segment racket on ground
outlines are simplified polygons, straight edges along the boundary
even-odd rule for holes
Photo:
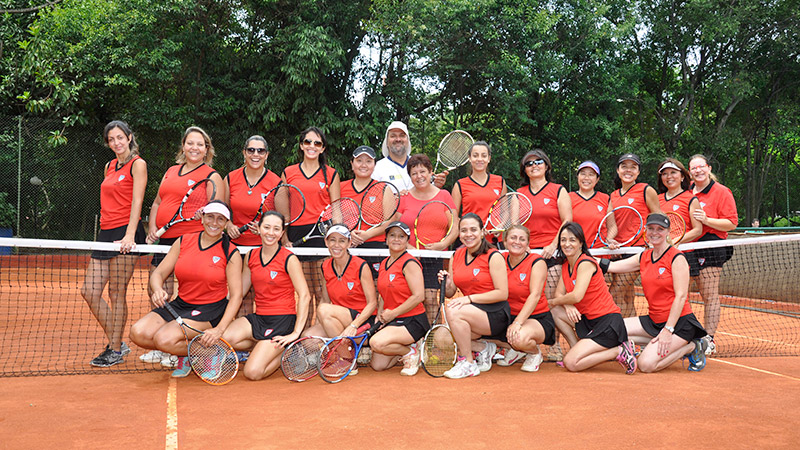
[[[286,378],[291,381],[300,382],[305,381],[317,375],[318,371],[318,362],[321,349],[325,346],[326,341],[319,337],[309,336],[298,339],[285,349],[281,357],[281,370]]]
[[[360,218],[360,212],[358,204],[353,200],[349,198],[340,198],[329,205],[323,210],[315,225],[306,236],[293,243],[293,246],[298,246],[315,237],[324,237],[328,229],[335,224],[344,224],[351,232],[358,225]]]
[[[231,345],[221,338],[208,347],[200,342],[201,336],[205,333],[186,324],[170,304],[166,302],[165,307],[175,319],[182,331],[187,342],[188,350],[188,357],[193,370],[204,382],[214,385],[224,385],[233,380],[238,372],[238,360],[235,351]],[[189,340],[186,329],[192,330],[200,334]]]
[[[363,346],[369,339],[383,324],[377,321],[371,328],[369,324],[362,325],[357,331],[356,336],[342,336],[332,339],[321,349],[317,366],[320,377],[324,380],[330,383],[338,383],[347,377],[356,366],[358,356]]]
[[[673,244],[678,242],[685,234],[686,228],[684,219],[677,213],[672,211],[664,213],[669,219],[670,223],[669,236],[670,240]],[[644,237],[645,243],[649,245],[649,239],[645,230]]]
[[[415,220],[414,227],[415,238],[416,242],[415,246],[417,249],[441,242],[446,238],[451,231],[454,224],[454,214],[452,209],[444,202],[436,200],[432,200],[425,204],[420,210]]]
[[[262,194],[262,201],[257,212],[254,217],[250,222],[258,222],[265,211],[279,211],[284,217],[287,225],[294,223],[301,216],[305,209],[305,199],[302,191],[294,185],[288,184],[280,184],[272,188],[267,194]],[[245,232],[248,228],[249,222],[238,228],[240,232]]]
[[[445,276],[442,281],[440,287],[439,309],[434,321],[435,325],[427,332],[424,341],[421,351],[421,360],[422,366],[425,372],[434,377],[442,377],[444,373],[455,365],[457,357],[457,346],[451,331],[447,322],[444,303],[446,281],[447,277]],[[438,324],[440,316],[442,318],[442,322]]]
[[[487,220],[486,228],[489,233],[495,234],[503,232],[513,225],[526,223],[530,217],[532,212],[532,206],[530,200],[524,195],[518,192],[511,192],[502,196],[495,201],[490,210]]]
[[[454,169],[463,165],[468,161],[470,148],[475,141],[470,134],[462,130],[456,130],[449,133],[441,140],[437,153],[437,162],[434,171],[435,174],[440,163],[449,170]]]
[[[398,208],[400,201],[400,195],[398,190],[394,184],[386,182],[375,182],[367,189],[362,198],[360,207],[361,221],[365,224],[370,226],[370,229],[377,227],[392,219]]]
[[[162,227],[156,232],[156,236],[160,237],[171,227],[179,223],[194,220],[196,213],[213,199],[216,193],[216,188],[214,183],[209,177],[193,184],[184,196],[175,214],[169,222]]]
[[[642,232],[644,223],[641,215],[635,208],[628,206],[619,206],[605,215],[598,226],[597,234],[595,240],[590,247],[592,249],[598,238],[605,246],[609,245],[608,233],[613,229],[618,231],[615,239],[621,248],[636,240]],[[637,227],[629,226],[622,227],[619,225],[633,223]],[[633,230],[628,232],[620,231],[621,227],[623,230]]]

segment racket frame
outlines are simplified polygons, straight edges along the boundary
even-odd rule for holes
[[[400,199],[400,195],[399,191],[395,185],[391,183],[383,181],[371,183],[362,196],[361,203],[359,206],[360,210],[360,221],[370,226],[370,230],[380,226],[392,219],[399,207]],[[364,212],[366,208],[364,208],[365,202],[368,200],[370,191],[376,186],[385,186],[396,195],[397,200],[392,211],[388,216],[384,214],[384,219],[378,223],[372,223],[366,220]],[[383,190],[384,200],[387,194],[387,190]],[[384,205],[383,199],[380,206]]]
[[[495,234],[505,232],[510,226],[515,224],[524,225],[529,219],[532,214],[532,205],[528,197],[518,192],[508,192],[495,200],[489,211],[486,221],[485,228],[489,234]],[[494,224],[492,220],[492,214],[497,206],[500,205],[504,198],[517,198],[520,202],[520,210],[526,209],[527,213],[524,215],[524,219],[518,215],[517,218],[518,223],[513,223],[503,228],[500,228],[505,224]],[[527,208],[521,206],[524,204],[527,205]],[[516,222],[513,219],[512,222]]]
[[[302,382],[310,379],[318,374],[318,363],[320,352],[327,342],[327,338],[316,336],[307,336],[297,339],[285,348],[281,356],[280,366],[283,374],[288,380],[295,382]],[[308,340],[316,340],[319,344],[319,349],[313,349],[309,352],[306,352],[305,359],[307,370],[303,371],[301,376],[292,376],[289,372],[289,358],[292,354],[292,352],[296,351],[295,346],[304,346],[303,342]]]
[[[323,220],[323,217],[338,203],[341,208],[342,203],[352,203],[350,210],[355,209],[355,219],[352,224],[342,223],[351,231],[357,227],[360,220],[360,208],[357,202],[347,197],[343,197],[326,206],[326,207],[321,213],[314,227],[302,238],[292,243],[293,246],[299,246],[311,239],[318,237],[323,237],[329,227],[335,224],[332,220]],[[314,235],[317,230],[320,234]]]
[[[424,248],[429,245],[433,245],[443,241],[451,234],[455,221],[454,212],[452,208],[444,202],[439,200],[431,200],[422,206],[415,219],[414,226],[415,248],[419,249]],[[420,235],[419,233],[420,217],[425,208],[433,204],[441,204],[446,207],[449,212],[449,224],[446,231],[441,239],[435,242],[425,243],[419,239]]]
[[[249,223],[257,221],[260,219],[264,212],[264,207],[266,203],[270,198],[275,196],[275,193],[281,188],[287,188],[292,189],[298,193],[302,201],[300,211],[295,217],[285,217],[287,226],[298,220],[305,210],[305,197],[301,190],[295,186],[287,183],[279,183],[268,192],[263,199],[253,219],[239,228],[240,233],[247,231]],[[291,208],[291,201],[290,206]]]
[[[639,219],[639,226],[637,232],[630,238],[623,242],[618,242],[619,247],[623,247],[628,244],[635,241],[642,233],[644,226],[644,221],[639,211],[632,207],[627,205],[623,205],[615,208],[608,212],[599,223],[597,233],[591,247],[592,249],[598,238],[606,247],[609,245],[602,232],[603,227],[609,217],[613,217],[615,212],[625,209],[632,210]],[[619,225],[617,225],[617,229],[619,230]]]
[[[443,154],[442,150],[446,141],[454,135],[464,135],[469,138],[470,144],[470,148],[474,142],[474,138],[467,132],[463,130],[453,130],[443,137],[441,141],[437,150],[437,160],[436,165],[434,169],[434,175],[438,169],[440,163],[449,170],[452,170],[462,166],[468,162],[469,158],[469,148],[467,151],[467,157],[460,163],[451,167],[443,161],[441,155]]]
[[[206,187],[207,198],[206,205],[210,200],[208,199],[214,199],[216,195],[216,185],[210,177],[199,181],[193,185],[189,189],[182,199],[177,210],[170,221],[169,221],[156,232],[156,236],[160,238],[169,228],[179,223],[195,220],[196,211],[190,218],[183,218],[183,209],[187,201],[193,192],[199,187],[203,185],[211,185],[211,195],[208,195],[208,191]]]
[[[434,320],[435,325],[426,333],[420,351],[420,360],[422,368],[428,375],[438,378],[443,377],[445,372],[455,365],[458,357],[458,348],[446,318],[445,305],[445,296],[447,275],[445,275],[442,280],[440,285],[439,306],[436,317]],[[427,363],[430,357],[428,353],[428,341],[433,342],[436,338],[436,333],[442,328],[448,331],[453,342],[453,359],[449,363],[449,367],[445,366],[437,366],[442,369],[440,374],[438,370],[434,371]],[[440,317],[442,318],[442,323],[437,323]]]
[[[320,351],[320,355],[317,361],[317,367],[320,377],[325,381],[332,384],[340,382],[346,378],[357,364],[357,358],[363,346],[368,340],[374,332],[380,326],[380,322],[372,326],[365,322],[357,331],[355,336],[341,336],[331,339],[324,345]],[[337,377],[325,375],[325,367],[329,367],[337,362],[330,359],[337,356],[339,347],[347,343],[352,346],[352,362],[343,375]]]

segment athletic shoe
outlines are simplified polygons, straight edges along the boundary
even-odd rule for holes
[[[372,353],[371,349],[368,347],[363,347],[357,358],[357,366],[364,366],[369,365],[371,359]]]
[[[505,359],[505,355],[506,349],[502,348],[498,348],[498,349],[493,358],[494,361],[499,361]]]
[[[413,344],[409,353],[405,355],[401,358],[404,367],[399,374],[406,376],[412,376],[416,374],[419,370],[420,358],[420,354],[417,348],[416,344]]]
[[[122,353],[114,351],[108,345],[103,352],[91,361],[91,365],[97,367],[108,367],[124,362]]]
[[[692,352],[687,355],[687,357],[689,364],[686,370],[697,372],[701,371],[704,367],[706,363],[706,358],[707,350],[706,346],[707,344],[706,340],[702,339],[697,339],[693,341],[696,348]]]
[[[563,351],[561,348],[560,343],[556,342],[554,345],[549,348],[547,356],[547,360],[551,362],[558,362],[563,360]]]
[[[513,349],[505,349],[505,358],[497,361],[497,365],[507,367],[505,366],[510,366],[522,360],[527,355],[523,352],[519,352]]]
[[[457,361],[454,367],[445,372],[444,376],[451,379],[458,379],[480,375],[481,372],[476,362],[469,363],[466,359]]]
[[[174,378],[182,378],[188,376],[192,369],[191,368],[188,357],[175,357],[177,361],[175,368],[171,375]]]
[[[356,365],[350,372],[348,375],[349,376],[353,376],[358,374],[358,366]]]
[[[144,354],[139,357],[140,360],[147,363],[160,363],[166,354],[158,350],[152,350]]]
[[[243,362],[247,361],[250,355],[250,352],[244,351],[237,351],[235,352],[238,362]]]
[[[169,368],[176,368],[178,363],[179,357],[175,355],[172,355],[167,353],[163,353],[163,357],[161,361],[161,365],[164,367]]]
[[[125,343],[123,341],[121,344],[121,352],[122,356],[124,356],[128,355],[131,351],[130,347]]]
[[[493,357],[496,352],[497,348],[496,344],[487,341],[483,341],[486,347],[478,353],[477,358],[477,364],[480,371],[483,372],[489,371],[491,369]]]
[[[717,352],[715,342],[713,336],[709,335],[705,335],[702,339],[705,343],[705,355],[710,356]]]
[[[525,372],[534,372],[538,371],[540,366],[543,361],[543,356],[541,352],[534,354],[527,354],[525,361],[520,369]]]
[[[634,354],[634,346],[632,342],[628,340],[621,345],[621,349],[619,354],[616,359],[621,365],[625,368],[626,374],[632,374],[636,371],[637,367],[637,362],[636,358]]]

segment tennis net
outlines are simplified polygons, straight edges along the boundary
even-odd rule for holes
[[[92,250],[115,250],[115,244],[91,242],[0,238],[0,315],[6,323],[0,329],[0,348],[4,349],[0,363],[0,377],[62,374],[117,373],[164,370],[160,365],[142,362],[138,357],[147,351],[132,344],[128,338],[128,327],[151,309],[147,288],[151,257],[137,257],[127,294],[127,318],[123,341],[130,345],[132,351],[123,363],[107,368],[93,368],[89,363],[109,342],[84,300],[81,292]],[[724,242],[688,244],[681,249],[733,248],[733,256],[723,267],[719,283],[720,317],[715,337],[718,356],[800,356],[800,274],[800,234],[733,239]],[[448,252],[413,251],[423,264],[423,271],[430,275],[447,266]],[[693,312],[705,324],[705,305],[693,281],[690,291]],[[637,277],[633,280],[636,314],[646,314],[647,307]],[[352,253],[365,257],[372,264],[387,254],[386,250],[353,249]],[[430,321],[436,313],[436,291],[430,290],[426,304]],[[167,252],[168,246],[140,246],[137,251],[149,254]],[[327,249],[298,249],[298,254],[327,256]],[[597,253],[616,255],[638,250],[622,249],[615,251],[602,250]],[[108,299],[106,289],[102,297]],[[243,304],[242,314],[248,310]]]

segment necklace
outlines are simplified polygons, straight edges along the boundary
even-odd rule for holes
[[[244,178],[248,188],[247,194],[251,196],[253,188],[258,184],[258,183],[263,176],[265,172],[265,169],[262,169],[262,173],[261,173],[256,181],[251,185],[247,177],[247,174],[245,170],[244,173]]]

